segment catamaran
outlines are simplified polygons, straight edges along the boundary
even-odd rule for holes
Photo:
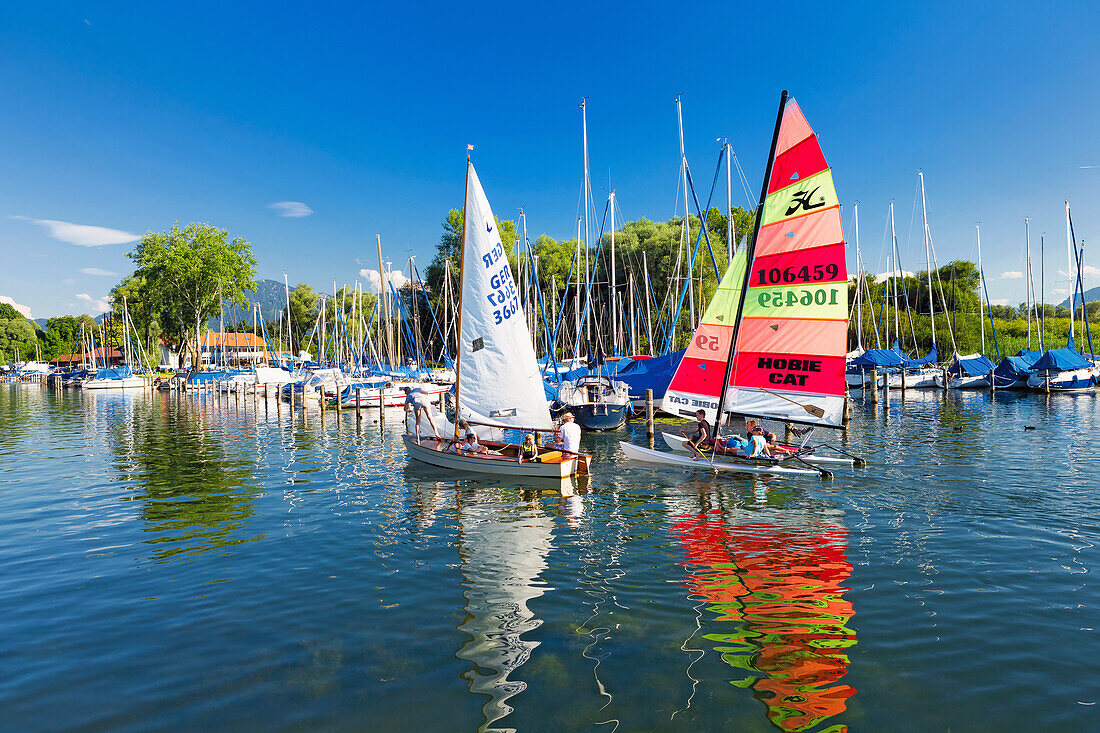
[[[464,419],[469,425],[487,428],[501,439],[479,442],[486,452],[459,452],[462,437],[455,426],[452,438],[422,438],[406,433],[403,438],[410,457],[432,465],[463,471],[526,477],[558,478],[587,473],[591,456],[538,445],[535,457],[523,459],[519,443],[504,442],[505,430],[550,433],[555,429],[546,401],[540,370],[495,219],[474,167],[468,157],[461,262],[459,316],[459,342],[454,393],[455,424]]]
[[[736,253],[715,292],[662,401],[663,411],[692,418],[703,409],[717,436],[726,413],[814,426],[841,427],[846,399],[844,375],[848,322],[845,250],[837,193],[817,139],[796,102],[783,91],[752,236],[746,251]],[[828,473],[806,463],[803,457],[814,450],[803,443],[790,455],[774,458],[756,458],[716,453],[703,464],[720,470],[756,473]],[[626,457],[651,463],[701,465],[689,457],[619,442]]]

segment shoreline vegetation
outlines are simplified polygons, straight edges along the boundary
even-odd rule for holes
[[[94,333],[98,346],[121,347],[123,301],[146,354],[159,354],[158,342],[168,347],[179,366],[193,356],[197,338],[210,331],[209,323],[225,311],[225,332],[250,333],[265,329],[272,345],[279,352],[313,342],[322,302],[327,322],[361,317],[374,337],[384,324],[380,317],[372,319],[378,298],[359,281],[324,296],[305,283],[297,283],[289,292],[289,318],[284,305],[260,327],[255,325],[249,294],[257,291],[257,262],[248,241],[208,224],[192,223],[182,228],[177,223],[164,232],[147,232],[129,255],[136,269],[111,289],[112,312],[95,318],[86,314],[53,317],[42,329],[6,304],[0,304],[0,361],[39,357],[46,362],[68,354],[80,354],[81,332]],[[989,305],[984,319],[985,345],[982,349],[978,267],[972,262],[957,259],[932,272],[934,316],[930,316],[927,277],[922,270],[897,279],[897,299],[892,278],[867,275],[859,318],[854,308],[857,276],[849,272],[849,348],[889,348],[896,339],[909,355],[925,355],[933,344],[932,321],[941,362],[956,352],[1006,356],[1025,348],[1039,349],[1040,306],[1032,303],[1030,329],[1027,306]],[[690,215],[686,238],[681,216],[659,223],[642,218],[615,226],[614,239],[618,287],[615,307],[623,309],[627,277],[633,277],[639,319],[648,298],[654,332],[658,318],[674,310],[691,271],[691,300],[682,302],[672,348],[683,348],[692,335],[692,313],[701,314],[726,266],[728,248],[727,217],[716,207],[707,212],[705,237],[700,234],[700,218]],[[593,319],[611,312],[610,232],[601,232],[586,250],[577,238],[559,241],[543,233],[525,247],[515,220],[498,221],[500,233],[516,282],[526,282],[533,297],[535,281],[542,299],[531,297],[535,323],[554,326],[553,317],[572,312],[584,294],[576,285],[576,260],[588,261]],[[391,314],[394,328],[410,328],[427,355],[442,353],[442,333],[433,323],[453,313],[462,222],[462,209],[452,209],[442,221],[442,233],[430,265],[395,290],[400,307]],[[1065,346],[1069,332],[1069,307],[1045,305],[1045,348]],[[753,214],[739,207],[732,208],[734,242],[743,242],[752,232]],[[635,352],[659,354],[668,343],[667,337],[654,333],[652,348],[642,327]],[[1097,327],[1096,346],[1100,346],[1100,300],[1086,304],[1087,321]],[[1092,352],[1077,304],[1077,347]],[[566,339],[576,338],[569,318],[560,327]],[[399,313],[425,314],[398,326]],[[609,338],[607,326],[597,325],[597,340]]]

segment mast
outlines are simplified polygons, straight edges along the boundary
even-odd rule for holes
[[[1072,274],[1075,266],[1070,226],[1070,212],[1068,200],[1065,202],[1066,220],[1067,262],[1067,272],[1072,280]],[[1076,348],[1074,341],[1075,334],[1074,329],[1074,314],[1076,298],[1076,285],[1071,286],[1070,326],[1069,339],[1072,348]]]
[[[682,237],[683,245],[689,253],[689,266],[687,288],[687,295],[689,303],[692,330],[696,328],[694,293],[693,288],[694,270],[690,255],[690,237],[687,170],[687,165],[684,142],[682,118],[681,95],[677,95],[676,104],[678,123],[679,145],[681,160],[681,173],[684,202],[683,232]]]
[[[1046,313],[1045,294],[1045,235],[1041,235],[1040,256],[1040,301],[1041,309],[1040,313],[1041,317],[1040,324],[1040,351],[1045,353],[1046,349],[1045,328],[1045,317]]]
[[[377,251],[379,259],[380,290],[379,296],[382,306],[382,316],[385,321],[385,333],[381,327],[379,331],[380,351],[384,352],[389,363],[389,369],[394,369],[394,358],[392,337],[390,337],[390,321],[389,302],[386,291],[386,274],[385,263],[383,259],[380,238],[380,234],[376,234]]]
[[[1026,273],[1027,281],[1025,284],[1025,295],[1027,315],[1028,337],[1028,350],[1031,350],[1031,315],[1032,303],[1031,270],[1030,244],[1029,233],[1029,218],[1025,217],[1025,239]]]
[[[455,359],[455,372],[454,433],[453,438],[456,443],[459,439],[460,403],[461,372],[460,367],[461,355],[463,350],[462,339],[462,304],[464,277],[464,258],[466,226],[468,213],[468,192],[470,161],[470,153],[467,152],[467,162],[463,212],[463,225],[461,238],[459,263],[460,273],[459,295],[457,304],[458,310],[457,338],[458,342]],[[473,148],[468,146],[468,150]]]
[[[717,436],[722,419],[728,386],[732,375],[736,353],[736,346],[744,310],[745,301],[752,272],[752,266],[766,200],[774,162],[779,133],[788,96],[787,90],[783,90],[780,101],[768,155],[766,168],[757,207],[752,236],[748,246],[745,273],[741,285],[736,316],[718,401],[714,427],[712,435]]]
[[[611,277],[610,290],[612,325],[613,353],[617,353],[620,345],[619,310],[616,306],[617,281],[615,241],[615,191],[609,191],[611,222],[610,231],[611,263],[610,273]]]
[[[731,171],[732,163],[732,147],[727,137],[724,145],[726,154],[727,200],[726,214],[727,222],[727,267],[732,263],[734,244],[734,231],[732,211],[732,175]]]
[[[898,291],[897,274],[900,269],[900,260],[895,229],[894,210],[893,201],[890,204],[890,220],[891,236],[893,259],[893,268],[891,271],[891,282],[893,294],[893,300],[895,323],[895,336],[898,341],[900,346],[900,317],[898,305]],[[913,348],[916,349],[915,343]]]
[[[647,340],[649,355],[654,357],[652,324],[651,313],[651,300],[649,273],[647,263],[647,256],[645,250],[642,251],[643,263],[644,285],[644,297],[646,308]]]
[[[582,260],[581,255],[582,240],[581,229],[582,218],[578,217],[577,245],[576,254],[576,267],[574,271],[575,294],[574,301],[575,338],[574,359],[579,357],[580,350],[581,328],[580,306],[581,294],[581,284],[579,272]],[[586,253],[585,260],[588,258]]]
[[[931,325],[931,332],[933,349],[936,347],[936,336],[934,312],[934,301],[931,277],[930,236],[928,225],[925,192],[923,175],[923,171],[917,171],[920,179],[922,208],[924,240],[926,253],[926,269]]]
[[[583,176],[584,226],[584,255],[586,292],[585,296],[586,328],[586,342],[591,345],[591,316],[589,309],[591,298],[591,279],[589,259],[589,235],[590,231],[589,216],[591,189],[589,165],[586,112],[586,97],[584,97],[580,106],[582,113],[583,151]],[[580,337],[578,330],[578,342]]]
[[[984,279],[984,273],[982,267],[980,236],[980,226],[976,224],[977,245],[979,276],[979,311],[981,327],[981,352],[984,356],[985,348],[984,311],[985,302],[984,297],[985,288]]]
[[[853,205],[857,272],[856,295],[857,329],[857,349],[862,350],[862,288],[863,274],[862,261],[859,240],[858,213],[859,202],[858,201]]]
[[[287,352],[293,356],[292,341],[291,315],[288,280],[287,279],[287,275],[284,271],[284,285],[286,300],[287,344]]]

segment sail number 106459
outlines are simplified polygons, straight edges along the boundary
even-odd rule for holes
[[[787,267],[782,269],[776,268],[763,268],[753,271],[756,278],[754,285],[759,286],[785,284],[800,282],[804,283],[835,279],[838,275],[840,269],[836,263],[829,263],[824,265],[818,264],[812,267],[805,265],[799,268]]]
[[[761,292],[757,297],[758,305],[765,308],[772,307],[780,307],[800,305],[804,306],[817,305],[821,306],[828,305],[838,305],[838,288],[829,289],[803,290],[792,289],[785,291],[777,291]]]

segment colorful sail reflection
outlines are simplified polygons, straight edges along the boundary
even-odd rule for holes
[[[705,409],[710,420],[715,419],[733,337],[737,334],[734,362],[724,401],[724,411],[753,416],[835,426],[842,423],[845,389],[844,376],[847,335],[847,276],[839,204],[832,177],[817,140],[794,99],[786,100],[775,144],[775,154],[761,212],[760,228],[748,253],[738,253],[727,270],[696,331],[663,401],[662,409],[673,414],[693,415],[697,409]],[[738,312],[743,288],[747,290],[738,328]]]
[[[764,522],[729,523],[720,512],[676,516],[671,529],[686,554],[686,587],[691,595],[706,600],[714,617],[704,628],[726,627],[730,630],[704,634],[725,662],[739,673],[730,683],[752,689],[767,708],[767,718],[785,731],[827,730],[833,733],[848,730],[843,724],[817,728],[845,711],[847,701],[857,690],[841,681],[850,663],[846,651],[858,641],[848,623],[854,614],[852,604],[843,598],[852,567],[845,557],[847,529],[823,521],[789,526]]]

